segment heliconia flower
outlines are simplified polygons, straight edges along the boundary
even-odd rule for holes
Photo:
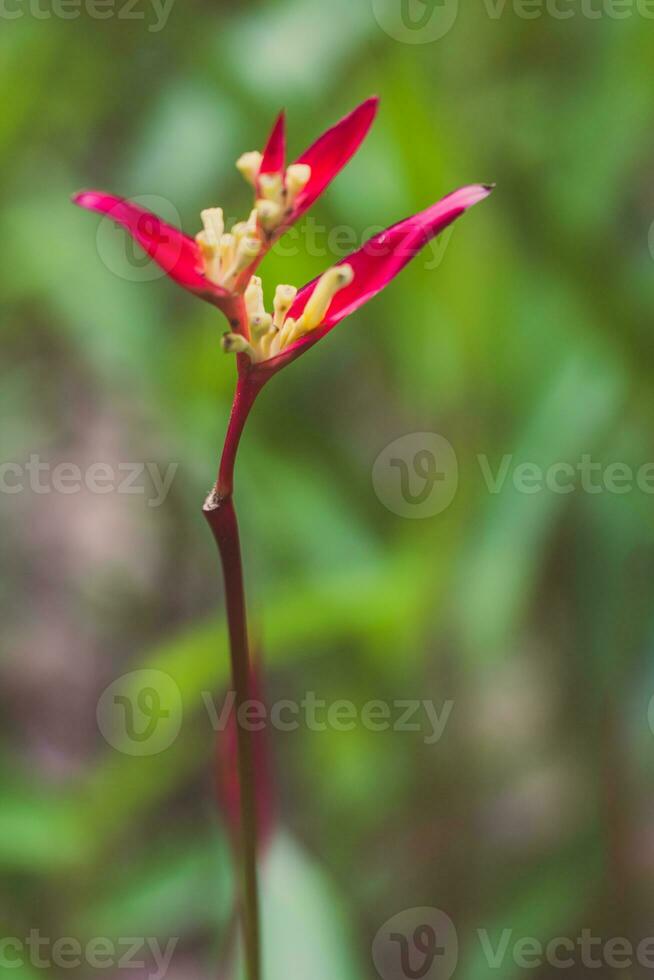
[[[219,548],[224,576],[233,686],[239,706],[257,692],[258,674],[251,670],[239,534],[233,502],[234,468],[244,426],[261,388],[272,375],[306,351],[344,319],[380,292],[429,241],[492,191],[492,185],[476,184],[463,187],[417,214],[390,227],[301,289],[282,284],[276,288],[272,313],[265,309],[263,286],[255,271],[268,250],[284,231],[305,212],[356,152],[371,126],[379,101],[372,97],[321,136],[305,153],[287,166],[285,113],[278,116],[263,152],[253,151],[240,156],[236,166],[252,186],[254,198],[249,218],[226,229],[223,210],[214,206],[201,211],[203,229],[193,238],[133,202],[97,191],[83,191],[73,198],[79,206],[102,213],[123,226],[170,278],[187,290],[218,307],[227,318],[231,329],[222,337],[223,350],[236,353],[238,378],[216,481],[202,509]],[[218,786],[227,825],[240,859],[242,883],[239,887],[248,978],[260,977],[257,887],[257,847],[269,838],[274,822],[266,742],[261,733],[251,738],[234,717],[219,747]]]
[[[324,134],[290,166],[286,167],[286,129],[284,112],[278,116],[264,150],[243,154],[236,165],[253,187],[256,204],[247,221],[238,223],[226,232],[222,208],[210,208],[202,211],[203,230],[193,239],[136,204],[120,198],[95,191],[81,192],[73,198],[77,205],[103,213],[124,226],[144,250],[176,283],[222,309],[232,329],[223,336],[223,350],[238,354],[238,372],[263,381],[302,354],[341,321],[382,290],[425,245],[473,205],[487,197],[493,186],[480,184],[463,187],[423,211],[395,225],[369,240],[363,247],[300,290],[288,285],[277,286],[272,315],[264,308],[262,280],[253,273],[273,241],[308,208],[353,155],[367,133],[377,110],[378,100],[371,97]]]
[[[96,191],[84,191],[74,196],[73,201],[79,206],[105,214],[125,228],[151,258],[178,284],[230,314],[232,296],[242,293],[264,255],[284,231],[305,212],[356,152],[369,130],[378,107],[378,99],[374,97],[364,102],[323,135],[290,166],[286,168],[285,114],[278,117],[263,153],[253,152],[244,154],[237,163],[238,168],[255,189],[255,206],[247,221],[238,223],[229,231],[225,228],[223,210],[216,207],[202,211],[203,230],[193,239],[137,204],[118,196]]]
[[[249,339],[240,334],[226,333],[223,342],[223,349],[247,355],[251,363],[249,369],[253,374],[270,375],[297,358],[344,319],[380,292],[426,244],[472,206],[486,198],[492,192],[493,186],[477,184],[461,188],[425,210],[395,225],[370,239],[363,247],[298,291],[287,285],[277,287],[273,317],[264,310],[262,284],[258,277],[252,278],[245,294]]]

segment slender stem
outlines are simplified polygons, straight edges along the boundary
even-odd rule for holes
[[[242,907],[248,980],[260,980],[259,904],[257,873],[257,826],[254,758],[251,733],[237,721],[237,744],[240,810],[240,853],[241,869],[240,898]],[[225,592],[230,644],[232,679],[235,695],[235,709],[237,719],[241,717],[240,708],[249,699],[249,672],[250,666],[240,545],[236,515],[231,497],[227,497],[215,510],[205,512],[220,551],[225,583]]]
[[[220,506],[220,501],[232,495],[233,491],[234,469],[238,448],[245,423],[256,398],[264,382],[257,378],[247,374],[242,374],[239,378],[236,389],[221,459],[218,478],[214,492],[214,503]]]
[[[256,779],[252,733],[239,723],[240,708],[250,697],[250,658],[241,552],[237,519],[232,497],[234,468],[237,450],[246,420],[263,382],[242,373],[237,385],[216,486],[207,499],[203,511],[218,546],[223,570],[230,648],[232,680],[235,696],[235,708],[237,720],[237,746],[240,810],[240,895],[247,974],[248,980],[261,980],[261,953],[257,850],[258,836],[256,798]]]

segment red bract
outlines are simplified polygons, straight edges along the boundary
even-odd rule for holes
[[[379,102],[378,97],[372,97],[364,102],[315,141],[294,163],[311,166],[311,178],[303,191],[298,197],[291,221],[296,221],[315,201],[323,192],[335,176],[342,170],[359,148],[368,133],[377,113]]]
[[[427,209],[396,224],[372,238],[360,249],[338,264],[351,267],[353,274],[352,283],[336,293],[323,322],[319,327],[304,336],[275,357],[254,365],[252,370],[273,373],[299,356],[341,322],[380,292],[408,263],[423,247],[472,206],[486,198],[492,191],[492,185],[470,185],[454,192]],[[304,286],[298,293],[287,316],[297,319],[302,315],[317,283],[317,279]]]
[[[277,119],[263,153],[262,162],[259,171],[259,175],[271,173],[277,173],[285,170],[286,156],[286,134],[285,113],[282,111]]]
[[[211,303],[220,306],[228,295],[227,291],[208,281],[203,272],[201,258],[196,241],[148,210],[121,197],[97,191],[82,191],[73,196],[73,202],[79,206],[105,215],[125,228],[152,260],[162,268],[168,276],[181,286]]]

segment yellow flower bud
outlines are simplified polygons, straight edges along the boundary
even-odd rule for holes
[[[289,166],[286,172],[286,186],[289,196],[290,202],[293,202],[299,193],[303,191],[307,185],[311,177],[312,170],[310,166],[306,164],[294,164]]]
[[[306,332],[313,330],[323,322],[334,297],[339,291],[352,283],[354,276],[354,272],[351,266],[346,264],[334,267],[326,272],[318,282],[305,308],[302,318]]]
[[[279,204],[269,200],[259,199],[256,203],[256,210],[262,227],[267,231],[272,231],[279,225],[282,215],[282,209]]]
[[[223,350],[227,353],[245,353],[254,362],[257,358],[256,352],[252,346],[245,338],[238,334],[230,333],[226,333],[223,337],[221,342]]]
[[[256,341],[260,340],[263,337],[269,332],[273,324],[273,319],[271,315],[264,312],[253,317],[249,320],[249,324],[252,338]]]
[[[245,291],[245,300],[247,312],[250,319],[261,314],[265,313],[263,290],[261,277],[256,276],[252,276]]]
[[[204,227],[204,231],[207,242],[217,246],[225,231],[224,224],[224,216],[222,208],[210,208],[202,211],[201,216]]]
[[[254,186],[256,182],[263,158],[261,153],[257,151],[252,151],[242,155],[238,160],[236,164],[238,170],[247,181]]]
[[[261,193],[266,200],[273,201],[279,204],[283,187],[283,182],[282,175],[278,173],[269,173],[259,176],[259,185]]]
[[[282,327],[287,314],[291,307],[294,301],[298,291],[295,287],[288,285],[279,285],[276,290],[274,301],[274,321],[275,325],[278,329]]]

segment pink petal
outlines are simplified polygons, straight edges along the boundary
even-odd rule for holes
[[[359,250],[337,265],[348,263],[354,270],[353,282],[336,294],[323,324],[275,357],[261,364],[261,371],[271,373],[292,360],[320,339],[342,320],[371,299],[387,285],[425,245],[473,205],[485,199],[493,191],[491,185],[471,185],[457,190],[429,208],[395,225],[371,239]],[[298,318],[304,310],[316,284],[317,278],[300,290],[289,313],[289,317]]]
[[[72,201],[81,207],[104,214],[125,228],[154,262],[158,264],[176,283],[216,305],[227,295],[225,291],[209,282],[201,272],[201,258],[195,241],[151,212],[123,198],[95,191],[87,191],[76,194]]]
[[[261,174],[274,173],[280,173],[285,170],[286,154],[286,130],[285,113],[283,110],[278,117],[269,138],[263,153],[263,158],[259,173]]]
[[[341,171],[358,149],[368,132],[377,113],[379,97],[372,97],[364,102],[325,133],[308,149],[299,157],[296,163],[310,165],[312,169],[311,178],[305,189],[298,197],[292,220],[295,220],[308,209],[336,175]]]

